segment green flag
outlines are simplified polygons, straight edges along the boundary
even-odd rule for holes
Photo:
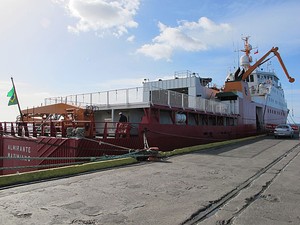
[[[12,87],[12,89],[7,93],[7,97],[10,97],[8,104],[8,106],[18,104],[18,103],[15,93],[14,87]]]

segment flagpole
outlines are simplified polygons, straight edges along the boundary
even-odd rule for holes
[[[23,119],[23,114],[22,114],[19,102],[17,95],[16,89],[14,84],[13,77],[11,77],[11,79],[14,90],[15,97],[17,101],[19,112],[21,117],[21,121],[24,122]]]

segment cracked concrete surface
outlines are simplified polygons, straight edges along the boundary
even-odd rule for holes
[[[168,225],[181,224],[185,221],[194,213],[217,200],[256,173],[283,153],[299,144],[299,140],[279,139],[273,139],[269,137],[230,146],[170,158],[167,162],[155,162],[129,166],[102,171],[66,178],[5,189],[0,190],[0,224],[47,224],[51,225],[58,224],[152,224]],[[300,173],[300,157],[296,156],[288,165],[282,160],[225,205],[203,222],[203,224],[228,224],[228,219],[235,217],[229,222],[233,224],[299,224],[300,211],[297,207],[300,202]],[[250,199],[258,193],[266,183],[273,179],[273,181],[249,206],[239,212]],[[294,150],[299,151],[299,147]]]

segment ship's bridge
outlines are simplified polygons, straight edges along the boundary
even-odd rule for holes
[[[246,80],[249,84],[250,85],[255,85],[265,83],[270,83],[274,86],[277,87],[279,86],[279,79],[275,73],[273,72],[266,72],[262,70],[256,69]]]
[[[285,100],[284,93],[284,92],[279,82],[279,78],[277,76],[274,72],[268,72],[261,70],[257,69],[245,80],[248,84],[252,97],[253,101],[262,103],[266,104],[275,108],[283,109],[287,109],[287,104]]]
[[[258,69],[256,69],[248,78],[247,76],[246,82],[247,82],[252,95],[263,95],[270,94],[270,93],[272,89],[276,89],[277,92],[282,92],[283,95],[283,91],[279,82],[279,78],[277,76],[274,72],[268,72]]]

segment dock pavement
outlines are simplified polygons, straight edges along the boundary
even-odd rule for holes
[[[180,155],[173,156],[164,161],[144,162],[83,173],[78,175],[0,188],[0,224],[11,225],[19,224],[42,225],[75,224],[79,225],[88,224],[102,224],[155,225],[213,224],[266,225],[300,225],[300,148],[299,139],[275,139],[271,136],[266,136],[231,144]]]

